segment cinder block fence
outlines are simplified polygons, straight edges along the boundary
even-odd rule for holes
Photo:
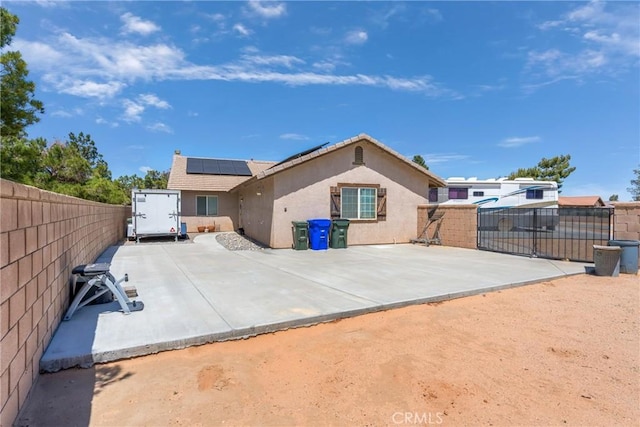
[[[39,373],[39,361],[69,303],[69,278],[74,265],[93,262],[101,252],[125,236],[126,218],[130,208],[92,202],[58,194],[0,179],[0,370],[1,374],[0,395],[0,426],[11,426],[27,398],[31,387]]]

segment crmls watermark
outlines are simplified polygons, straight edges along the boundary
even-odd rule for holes
[[[443,417],[445,413],[439,412],[395,412],[392,416],[392,423],[398,425],[441,425],[444,421]]]

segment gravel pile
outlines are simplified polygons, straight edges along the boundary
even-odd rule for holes
[[[231,251],[246,250],[261,250],[265,247],[235,232],[228,232],[226,233],[221,233],[216,236],[216,239],[222,246]]]

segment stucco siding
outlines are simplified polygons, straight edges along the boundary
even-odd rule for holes
[[[183,190],[181,193],[181,220],[187,223],[187,232],[193,233],[197,231],[197,226],[206,226],[215,225],[217,231],[232,231],[237,228],[238,216],[238,203],[236,194],[225,192],[197,191],[187,191]],[[196,196],[218,196],[218,214],[214,216],[196,216]]]
[[[239,227],[243,228],[246,235],[266,245],[272,246],[272,222],[274,210],[274,192],[273,177],[269,177],[249,185],[241,189],[237,194],[240,212],[239,217]]]
[[[427,203],[428,187],[427,177],[414,169],[408,168],[403,162],[371,144],[364,142],[360,144],[364,149],[364,165],[354,165],[354,146],[349,146],[308,162],[284,171],[274,176],[275,180],[271,246],[275,248],[286,248],[292,245],[291,221],[300,221],[316,218],[330,218],[330,187],[345,183],[378,185],[387,189],[387,212],[386,221],[370,222],[352,221],[348,233],[349,244],[373,244],[409,242],[415,235],[417,219],[417,205]]]

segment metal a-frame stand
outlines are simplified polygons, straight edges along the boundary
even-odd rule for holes
[[[416,239],[411,239],[411,243],[422,243],[428,246],[434,244],[441,245],[440,229],[445,212],[438,212],[434,209],[430,211],[428,219],[420,235]],[[429,227],[433,225],[434,223],[436,228],[433,229],[433,233],[431,237],[428,236]]]

